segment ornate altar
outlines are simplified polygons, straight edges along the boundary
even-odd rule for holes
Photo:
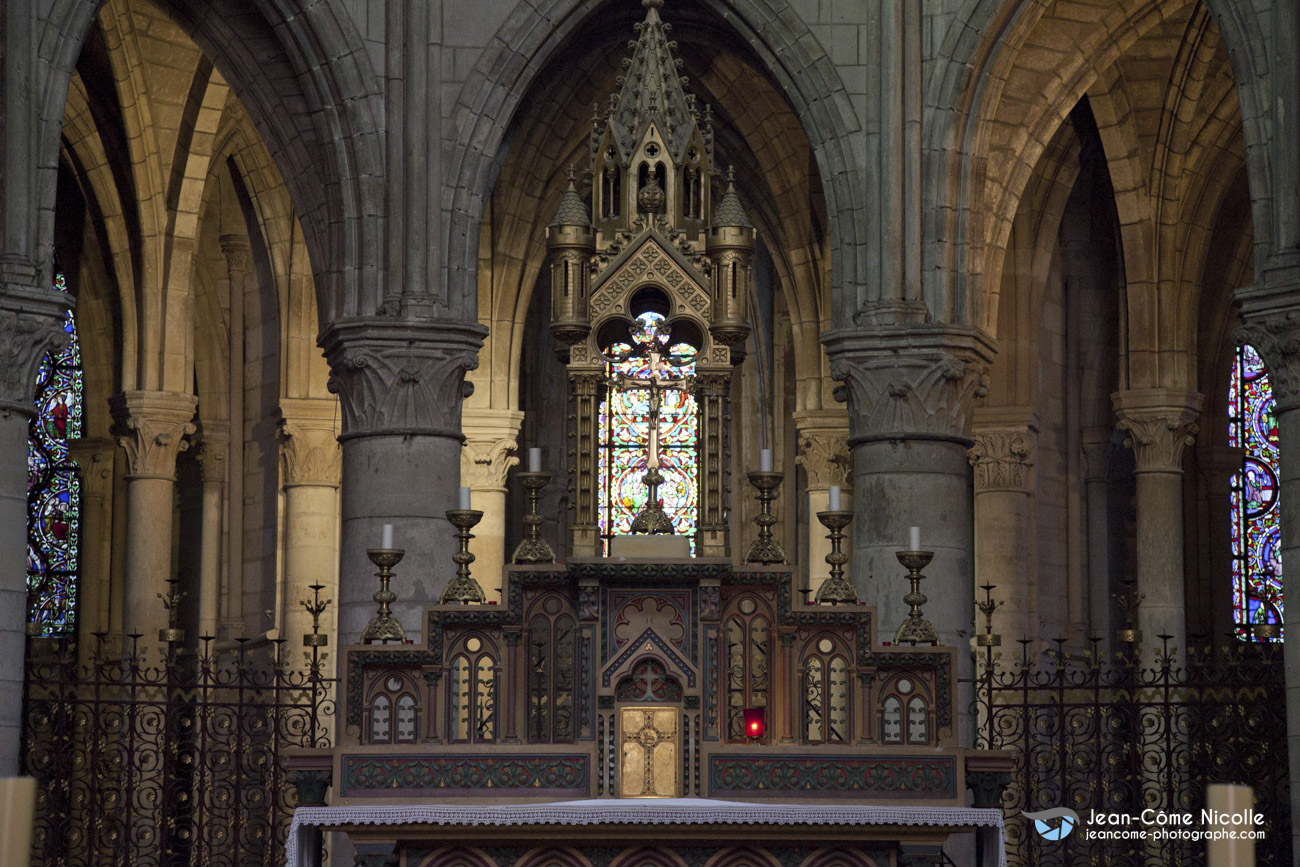
[[[808,605],[792,597],[793,574],[781,567],[737,566],[720,559],[698,558],[669,563],[614,562],[594,559],[507,568],[502,605],[440,605],[428,609],[416,643],[373,644],[342,648],[339,745],[299,757],[299,779],[333,786],[332,806],[320,825],[350,828],[355,841],[384,840],[389,853],[407,852],[406,864],[432,863],[411,853],[432,853],[430,831],[409,810],[460,805],[546,804],[571,799],[708,799],[782,805],[815,803],[861,806],[960,810],[951,828],[891,821],[864,824],[845,841],[872,842],[848,863],[894,865],[909,846],[938,846],[951,830],[971,829],[982,814],[965,810],[968,786],[986,789],[990,756],[958,748],[955,737],[955,649],[931,646],[890,647],[877,643],[873,610],[860,605]],[[400,806],[405,825],[348,824],[346,809],[381,810]],[[764,833],[775,842],[802,840],[804,832],[776,823]],[[495,825],[466,839],[515,839]]]

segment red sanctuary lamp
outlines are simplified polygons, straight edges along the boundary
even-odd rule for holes
[[[747,738],[754,739],[763,738],[765,731],[765,707],[756,707],[754,708],[744,708],[743,713],[744,731]]]

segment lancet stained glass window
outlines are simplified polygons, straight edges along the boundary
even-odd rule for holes
[[[601,405],[599,415],[598,512],[600,516],[602,544],[607,555],[610,537],[629,533],[633,521],[647,501],[647,489],[645,484],[649,405],[649,390],[611,387]],[[690,537],[692,553],[698,517],[698,410],[696,398],[687,391],[675,389],[664,391],[660,413],[660,451],[664,481],[659,489],[663,510],[671,520],[676,534]],[[648,380],[651,366],[645,356],[635,356],[607,367],[611,377],[621,375]],[[631,339],[642,345],[655,338],[655,326],[665,318],[656,312],[641,313]],[[685,363],[663,365],[664,376],[678,378],[694,375],[694,357]],[[666,348],[671,355],[688,355],[695,351],[686,344]]]
[[[37,624],[40,636],[71,635],[75,629],[80,530],[80,484],[76,466],[69,453],[68,441],[82,436],[83,390],[81,361],[73,314],[69,311],[63,327],[70,336],[68,344],[60,351],[49,353],[40,366],[35,396],[36,415],[29,424],[28,479],[28,622]],[[54,288],[67,292],[67,284],[61,272],[55,278]]]
[[[1229,399],[1229,445],[1244,449],[1243,469],[1232,477],[1230,499],[1234,621],[1240,638],[1250,639],[1252,624],[1281,622],[1282,603],[1280,493],[1278,470],[1279,445],[1274,400],[1265,364],[1252,346],[1238,347],[1231,379]]]

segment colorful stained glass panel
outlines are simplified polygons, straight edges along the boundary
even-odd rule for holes
[[[599,422],[601,437],[598,468],[599,487],[598,500],[602,539],[608,552],[608,538],[629,533],[634,518],[646,504],[648,490],[642,479],[646,473],[646,450],[649,430],[650,390],[624,387],[610,389],[600,407]],[[663,483],[658,488],[663,508],[673,524],[675,533],[689,537],[693,552],[698,514],[698,406],[693,394],[678,388],[663,392],[659,425]],[[687,345],[666,347],[670,357],[663,367],[663,376],[677,380],[693,375],[694,363]],[[635,356],[609,366],[609,375],[648,380],[651,370],[647,358]],[[642,345],[656,338],[656,327],[664,318],[656,313],[643,313],[638,321],[641,326],[632,339]]]
[[[1238,348],[1230,384],[1229,401],[1229,445],[1244,449],[1243,469],[1232,477],[1229,501],[1231,518],[1232,596],[1238,637],[1249,640],[1254,637],[1251,628],[1256,623],[1280,623],[1282,617],[1280,490],[1277,468],[1279,456],[1275,405],[1267,372],[1262,360],[1252,346]]]
[[[69,452],[68,441],[81,436],[83,420],[83,390],[81,362],[73,314],[68,312],[64,327],[70,338],[62,350],[48,354],[39,370],[35,398],[36,415],[29,425],[28,478],[28,622],[37,624],[39,635],[69,635],[75,630],[80,521],[80,480]],[[56,277],[55,288],[67,292],[66,283],[61,274]]]

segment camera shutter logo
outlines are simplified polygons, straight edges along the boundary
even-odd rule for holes
[[[1079,823],[1080,819],[1076,812],[1068,808],[1059,807],[1039,812],[1021,812],[1025,818],[1033,820],[1035,829],[1045,840],[1061,840],[1068,836]],[[1052,820],[1060,820],[1059,824],[1053,827]]]

